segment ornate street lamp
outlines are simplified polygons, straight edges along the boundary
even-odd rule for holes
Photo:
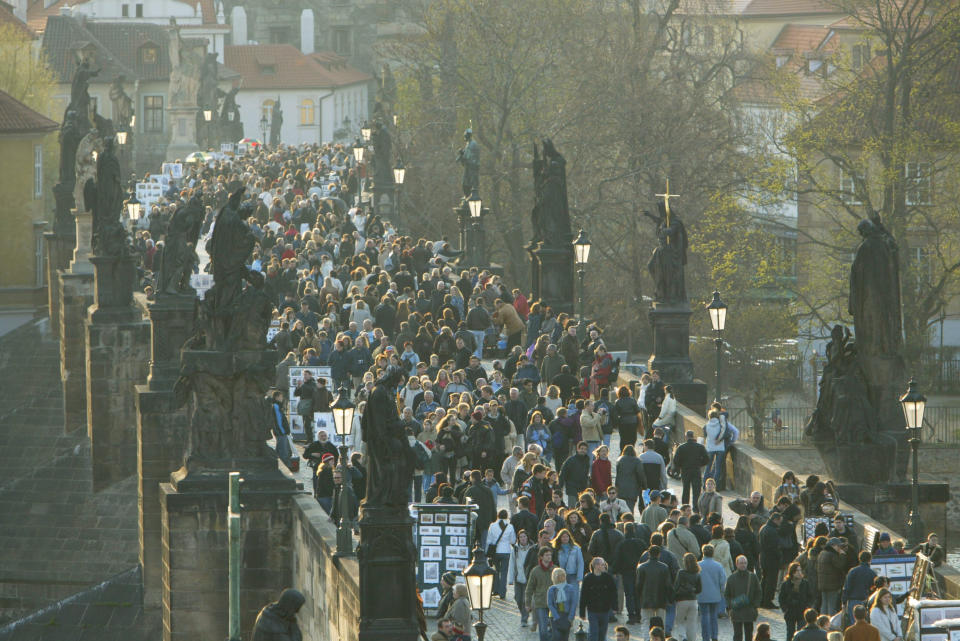
[[[265,113],[260,120],[261,139],[261,143],[265,145],[267,141],[267,135],[269,123]]]
[[[584,630],[582,621],[579,624],[579,629],[574,635],[575,641],[588,641],[588,633]]]
[[[213,114],[212,110],[208,109],[204,109],[203,114],[204,120],[208,123],[212,121]]]
[[[363,161],[365,149],[357,140],[352,149],[355,161],[359,165]]]
[[[475,223],[480,220],[482,212],[482,201],[476,188],[474,188],[468,201],[467,200],[471,219]]]
[[[575,263],[577,267],[579,280],[578,305],[578,335],[586,329],[583,327],[584,321],[584,306],[585,272],[589,257],[591,247],[591,243],[583,229],[580,229],[578,236],[573,244]]]
[[[405,179],[405,174],[406,170],[402,162],[398,159],[397,165],[393,168],[394,182],[394,187],[395,191],[394,196],[394,207],[395,223],[399,233],[401,226],[400,191]]]
[[[483,620],[483,613],[491,607],[492,592],[495,572],[489,565],[484,552],[481,548],[478,541],[473,551],[473,562],[462,572],[468,589],[468,593],[472,607],[478,611],[479,619],[475,626],[479,641],[484,641],[487,626]]]
[[[337,547],[336,556],[350,556],[354,554],[352,547],[351,528],[349,517],[349,505],[347,499],[348,492],[347,490],[348,476],[346,463],[347,453],[346,439],[352,432],[355,408],[354,404],[350,400],[350,392],[342,385],[338,392],[338,396],[332,408],[335,430],[340,442],[339,448],[340,456],[339,466],[341,477],[341,483],[339,507],[340,519],[337,530]]]
[[[140,219],[141,210],[142,206],[140,202],[129,202],[127,205],[128,218],[132,221],[135,221]]]
[[[721,301],[719,291],[714,291],[712,300],[706,307],[708,311],[713,329],[716,334],[714,342],[716,347],[716,373],[715,400],[721,403],[721,365],[723,342],[722,334],[725,328],[727,305]]]
[[[117,140],[118,145],[125,145],[127,141],[127,131],[117,131],[115,134],[116,142]]]
[[[395,184],[399,186],[404,183],[405,175],[405,169],[402,162],[398,161],[397,165],[393,170]]]
[[[924,526],[919,508],[919,487],[918,450],[921,439],[921,433],[926,402],[926,397],[917,390],[915,381],[911,378],[908,384],[908,390],[899,400],[903,409],[907,429],[910,435],[909,441],[912,453],[912,468],[911,509],[907,524],[907,530],[911,545],[916,545],[923,542]]]
[[[361,128],[361,134],[362,138],[365,143],[370,141],[372,133],[372,131],[368,121],[365,121]]]

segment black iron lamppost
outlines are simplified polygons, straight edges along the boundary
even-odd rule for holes
[[[339,465],[341,477],[341,486],[338,506],[340,518],[337,530],[337,547],[336,556],[340,557],[353,555],[349,509],[347,485],[348,481],[348,473],[346,464],[347,452],[346,439],[352,432],[355,407],[350,400],[350,392],[344,387],[339,388],[337,400],[332,407],[335,429],[340,441],[339,449],[340,455]]]
[[[579,624],[579,629],[574,635],[575,641],[588,641],[588,637],[589,637],[588,633],[584,630],[582,621]]]
[[[469,244],[468,249],[472,254],[472,260],[469,260],[470,264],[481,267],[485,264],[485,248],[483,247],[482,224],[482,213],[483,215],[482,201],[476,188],[474,188],[467,202],[473,233],[473,239]]]
[[[394,200],[395,199],[394,209],[395,217],[395,223],[398,233],[401,227],[400,222],[401,215],[400,210],[400,191],[405,179],[405,174],[406,170],[401,160],[398,160],[397,164],[393,170],[395,190]]]
[[[362,205],[362,193],[363,189],[362,180],[360,176],[360,166],[363,161],[365,149],[358,139],[352,148],[353,155],[357,172],[357,192],[356,205]]]
[[[580,229],[578,236],[573,243],[575,262],[579,279],[578,304],[578,326],[577,333],[579,338],[581,334],[585,334],[584,319],[584,302],[586,266],[588,262],[591,246],[590,242],[585,231]]]
[[[719,291],[714,291],[712,300],[706,307],[709,313],[712,327],[717,336],[714,341],[716,348],[716,373],[715,396],[716,402],[721,402],[721,366],[723,343],[722,334],[725,328],[727,305],[721,301]]]
[[[919,507],[919,487],[918,450],[921,438],[926,400],[925,396],[917,390],[915,381],[911,378],[908,384],[908,390],[899,400],[902,406],[906,423],[910,436],[909,441],[912,453],[911,511],[907,523],[907,531],[911,545],[917,545],[923,542],[924,526]]]
[[[487,626],[483,620],[483,613],[491,607],[492,592],[495,572],[489,565],[484,552],[478,542],[473,551],[473,562],[463,572],[470,600],[472,607],[478,611],[479,619],[475,626],[479,641],[484,641]]]
[[[264,114],[260,120],[261,142],[262,145],[266,145],[267,141],[267,135],[269,124],[266,114]]]
[[[365,121],[361,128],[361,136],[364,142],[365,143],[369,143],[371,139],[372,134],[372,130],[370,126],[368,121]]]

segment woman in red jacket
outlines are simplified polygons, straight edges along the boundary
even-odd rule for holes
[[[601,497],[605,496],[607,490],[613,483],[611,462],[608,457],[609,453],[609,449],[606,445],[602,445],[593,452],[594,458],[591,468],[591,486],[595,491],[597,496]]]
[[[591,394],[593,398],[599,398],[599,390],[603,388],[608,387],[613,367],[613,359],[607,351],[604,345],[599,345],[595,351],[595,359],[592,364],[590,380]]]

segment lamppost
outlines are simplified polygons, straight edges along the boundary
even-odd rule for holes
[[[584,302],[585,280],[585,271],[589,256],[591,244],[584,229],[580,229],[578,236],[573,244],[575,262],[579,279],[578,304],[578,324],[577,333],[579,339],[585,333],[584,320]]]
[[[484,249],[482,245],[481,235],[482,201],[476,188],[474,188],[467,202],[473,233],[473,241],[469,243],[468,248],[472,255],[471,265],[482,266],[483,260]]]
[[[723,343],[722,333],[724,332],[727,308],[727,305],[721,301],[719,291],[714,291],[712,300],[706,307],[709,313],[712,327],[717,336],[714,341],[716,348],[716,373],[715,396],[716,402],[721,402],[721,366]]]
[[[362,205],[362,193],[363,189],[362,180],[360,174],[360,165],[363,161],[365,149],[363,145],[357,140],[352,148],[352,149],[357,171],[357,190],[356,205]]]
[[[472,607],[478,611],[479,619],[475,626],[479,641],[484,641],[487,626],[483,620],[483,613],[490,608],[495,571],[488,564],[485,553],[481,548],[478,541],[473,551],[473,562],[463,572],[468,591],[469,597]]]
[[[364,142],[365,143],[369,143],[372,135],[372,130],[368,121],[365,121],[361,127],[361,136]]]
[[[128,218],[131,228],[137,225],[140,218],[142,206],[135,195],[127,202],[127,210]]]
[[[908,390],[899,400],[902,406],[906,423],[906,429],[910,430],[909,442],[911,447],[912,455],[911,511],[907,523],[907,531],[911,545],[917,545],[923,542],[924,525],[920,514],[919,503],[919,485],[918,450],[921,439],[921,433],[926,400],[925,396],[917,390],[915,381],[911,378],[908,384]]]
[[[337,530],[337,547],[336,556],[340,557],[353,555],[349,509],[347,483],[347,469],[346,462],[347,454],[346,437],[352,433],[353,422],[355,407],[350,400],[350,392],[342,385],[338,391],[338,397],[332,408],[336,433],[340,440],[339,450],[340,454],[339,464],[341,479],[341,484],[338,509],[340,514],[340,518]]]
[[[265,113],[260,120],[261,142],[262,145],[266,145],[267,141],[267,134],[269,122]]]
[[[405,168],[399,158],[397,164],[393,170],[395,190],[395,202],[394,206],[395,222],[398,233],[400,230],[400,194],[401,188],[405,179]]]
[[[203,143],[201,144],[201,148],[210,148],[212,144],[212,140],[213,136],[211,131],[212,127],[213,111],[208,108],[202,111],[204,123],[204,128]]]

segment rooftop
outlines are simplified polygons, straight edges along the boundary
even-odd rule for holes
[[[345,61],[335,54],[326,52],[309,55],[303,54],[294,46],[287,44],[263,44],[259,45],[234,45],[225,47],[224,60],[228,67],[238,72],[242,79],[242,90],[317,89],[333,88],[370,81],[372,76],[347,65]]]
[[[59,127],[58,123],[46,117],[4,92],[0,89],[0,135],[7,134],[38,133],[51,132]]]

